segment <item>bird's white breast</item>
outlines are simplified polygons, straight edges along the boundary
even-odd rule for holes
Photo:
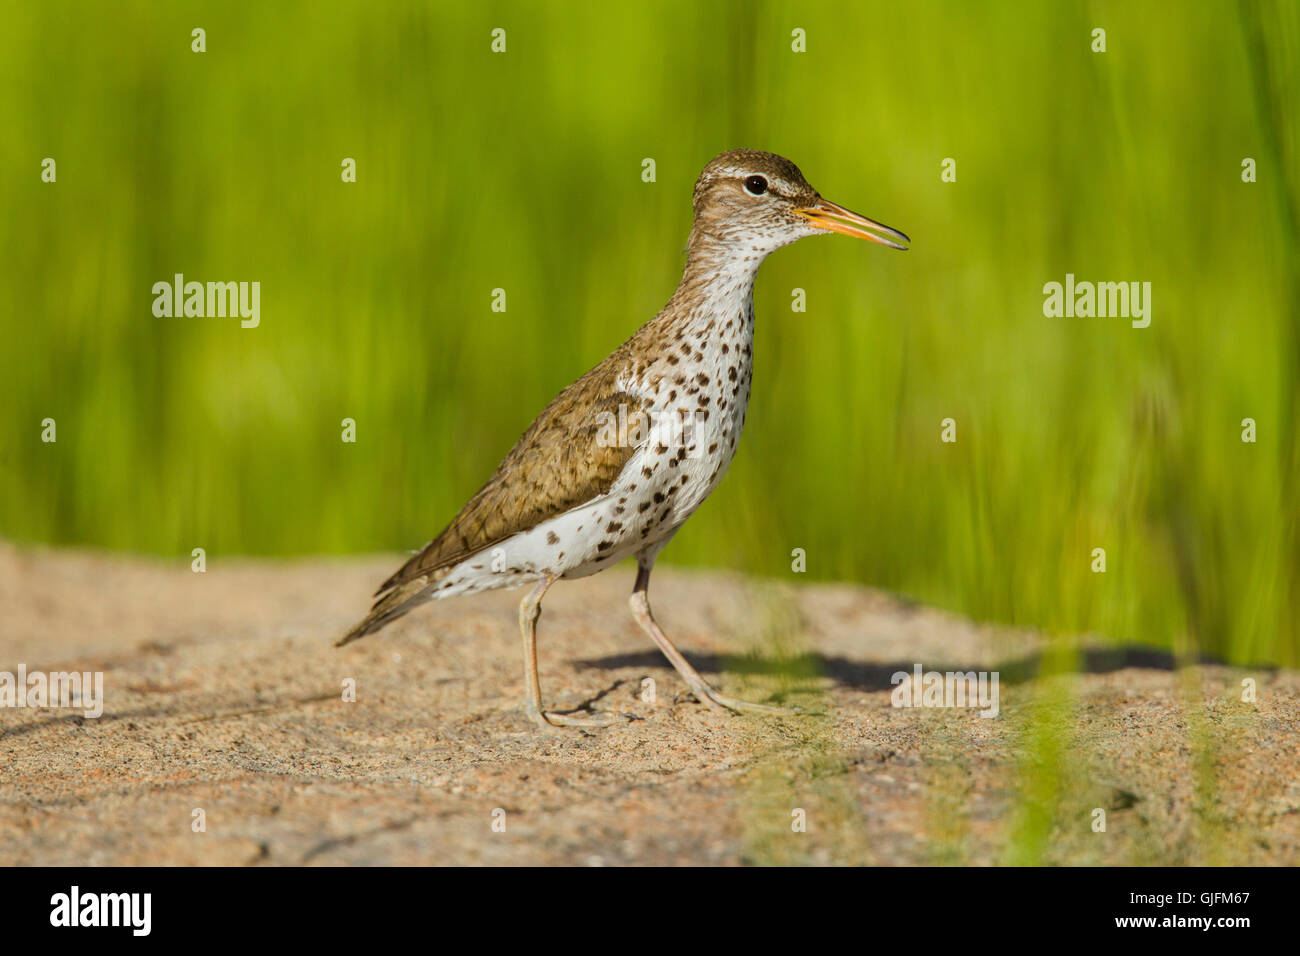
[[[754,276],[764,253],[754,249],[754,254],[721,264],[707,287],[664,328],[652,351],[633,359],[617,383],[620,391],[645,404],[649,428],[637,437],[635,450],[607,493],[516,535],[494,548],[495,564],[482,553],[456,567],[433,595],[437,597],[521,584],[547,573],[576,578],[600,571],[631,555],[658,551],[719,484],[735,456],[745,420],[751,387],[754,325],[752,294]]]
[[[721,274],[715,293],[705,297],[673,333],[662,354],[643,371],[634,387],[650,406],[652,417],[669,425],[663,429],[669,440],[646,442],[641,473],[649,466],[654,472],[652,492],[676,486],[666,524],[674,531],[718,485],[735,456],[746,415],[751,385],[754,324],[752,298],[752,269]]]

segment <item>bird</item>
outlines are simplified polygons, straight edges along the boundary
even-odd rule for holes
[[[706,682],[663,632],[652,613],[647,589],[657,556],[721,481],[735,456],[750,398],[755,324],[753,290],[759,266],[771,252],[805,237],[838,233],[906,251],[911,240],[903,233],[822,198],[793,162],[775,153],[733,148],[709,161],[694,185],[692,222],[681,281],[663,309],[595,367],[559,393],[526,430],[489,479],[438,535],[381,584],[369,614],[337,642],[338,647],[373,633],[425,601],[532,584],[518,607],[523,646],[526,715],[542,729],[606,727],[632,718],[614,711],[563,712],[544,709],[537,667],[536,633],[543,598],[557,580],[583,578],[634,557],[638,567],[629,603],[635,621],[664,654],[700,703],[722,712],[788,715],[799,710],[725,696]]]

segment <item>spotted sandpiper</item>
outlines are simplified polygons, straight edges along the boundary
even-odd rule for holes
[[[648,583],[657,555],[721,480],[736,452],[750,393],[754,323],[752,292],[757,270],[768,254],[801,238],[832,231],[905,250],[906,235],[823,199],[790,160],[768,152],[739,149],[721,153],[706,166],[693,188],[694,217],[682,281],[664,309],[597,366],[561,392],[532,423],[487,482],[439,535],[383,583],[369,615],[338,642],[340,646],[377,630],[426,600],[533,583],[518,611],[524,647],[527,715],[541,726],[597,727],[628,719],[619,713],[561,713],[542,709],[535,643],[542,598],[557,579],[585,577],[634,555],[639,567],[629,605],[640,627],[657,644],[701,703],[730,712],[792,713],[789,709],[731,698],[712,688],[668,639],[654,619],[648,601]]]

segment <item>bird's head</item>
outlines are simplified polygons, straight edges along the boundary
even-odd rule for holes
[[[721,153],[705,167],[694,188],[694,234],[763,254],[807,236],[833,232],[877,242],[904,251],[909,238],[902,233],[822,198],[803,176],[796,164],[778,155],[757,150],[737,149]]]

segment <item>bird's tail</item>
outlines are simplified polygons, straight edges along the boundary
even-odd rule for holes
[[[422,576],[396,586],[382,594],[373,606],[367,617],[350,630],[343,638],[336,642],[335,646],[339,647],[379,630],[391,621],[403,615],[427,598],[432,583],[428,577]]]

